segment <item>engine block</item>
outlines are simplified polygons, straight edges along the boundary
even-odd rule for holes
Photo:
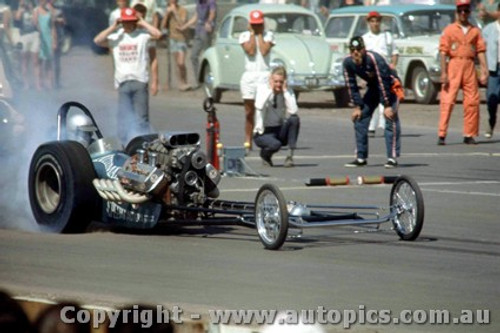
[[[221,177],[217,169],[207,162],[207,155],[200,150],[198,133],[169,132],[152,141],[144,141],[141,148],[137,149],[127,160],[117,175],[123,187],[128,190],[149,195],[153,198],[160,199],[169,204],[178,205],[203,204],[208,197],[217,198],[219,193],[217,187]]]

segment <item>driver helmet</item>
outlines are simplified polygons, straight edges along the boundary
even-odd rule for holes
[[[67,126],[68,134],[69,138],[79,142],[87,148],[93,141],[93,135],[97,128],[90,118],[82,114],[77,114],[72,116],[68,118]]]

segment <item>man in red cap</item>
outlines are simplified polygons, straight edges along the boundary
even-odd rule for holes
[[[112,52],[115,70],[114,77],[115,87],[119,91],[118,104],[118,136],[124,144],[133,136],[150,132],[149,115],[149,97],[148,93],[149,73],[149,60],[148,43],[151,38],[158,38],[162,35],[159,30],[148,23],[131,8],[122,8],[120,17],[110,26],[102,31],[94,38],[94,42],[101,47],[109,47]]]
[[[488,74],[485,52],[487,48],[478,28],[470,24],[469,19],[470,11],[470,0],[456,0],[457,10],[457,20],[445,28],[441,37],[439,47],[441,58],[441,79],[442,87],[440,99],[440,116],[438,134],[438,145],[444,145],[450,118],[459,89],[463,88],[464,123],[463,132],[465,144],[476,144],[474,137],[478,136],[479,128],[479,108],[480,100],[478,82],[474,61],[477,55],[481,68],[480,82],[486,85]]]
[[[245,53],[245,71],[242,76],[240,83],[240,89],[244,103],[245,115],[245,147],[251,150],[252,142],[252,135],[254,126],[255,106],[255,95],[257,90],[257,86],[261,84],[267,85],[270,67],[270,52],[272,47],[275,43],[273,33],[269,31],[264,31],[264,15],[262,11],[258,10],[250,11],[248,31],[241,33],[239,38],[239,42]]]
[[[368,13],[366,20],[368,24],[369,30],[362,36],[364,41],[366,50],[375,52],[381,55],[387,62],[392,70],[396,71],[399,54],[397,47],[395,45],[391,32],[387,31],[382,31],[381,28],[382,17],[378,11],[372,11]],[[378,111],[374,112],[371,119],[368,130],[368,135],[374,138],[377,125],[380,129],[385,129],[384,105],[380,103]]]

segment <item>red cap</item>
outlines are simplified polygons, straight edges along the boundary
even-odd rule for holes
[[[457,7],[464,6],[470,6],[471,3],[470,0],[456,0],[456,5]]]
[[[258,10],[254,10],[250,12],[249,19],[249,23],[252,24],[263,24],[264,22],[264,15],[262,11]]]
[[[372,12],[369,12],[367,16],[367,20],[371,19],[372,18],[381,18],[381,16],[379,12],[375,11],[370,11]]]
[[[121,21],[137,21],[138,19],[136,14],[136,10],[135,10],[131,8],[124,8],[122,9],[121,10]]]

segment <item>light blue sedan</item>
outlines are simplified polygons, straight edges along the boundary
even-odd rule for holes
[[[248,29],[248,21],[249,13],[253,10],[260,10],[264,13],[266,29],[274,32],[276,45],[271,49],[271,66],[285,65],[288,72],[288,85],[297,95],[301,92],[317,90],[333,91],[338,106],[346,106],[349,101],[342,76],[341,63],[332,61],[333,56],[325,37],[321,22],[315,14],[305,8],[294,5],[266,5],[260,4],[236,7],[223,18],[216,35],[215,44],[204,52],[198,76],[198,80],[203,86],[207,96],[212,97],[216,103],[220,101],[223,91],[232,90],[239,90],[239,83],[244,70],[244,52],[239,42],[239,35]]]
[[[369,12],[377,11],[382,15],[381,28],[384,34],[390,34],[399,52],[397,70],[405,88],[412,90],[417,103],[424,104],[436,103],[440,87],[440,78],[441,72],[439,50],[439,38],[444,28],[455,20],[456,7],[452,5],[409,5],[383,6],[354,6],[337,9],[332,11],[325,25],[326,38],[331,45],[332,51],[338,53],[339,60],[349,53],[348,40],[354,36],[361,36],[369,30],[366,19]]]

